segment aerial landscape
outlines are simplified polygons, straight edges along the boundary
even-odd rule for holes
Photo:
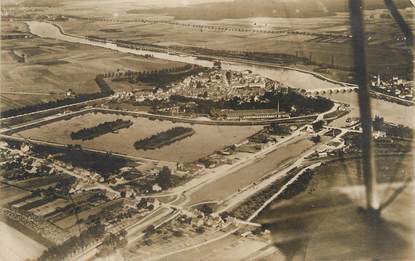
[[[0,261],[163,260],[415,260],[415,189],[412,179],[414,172],[415,85],[413,62],[414,1],[407,0],[140,0],[2,0],[1,4],[0,77]]]

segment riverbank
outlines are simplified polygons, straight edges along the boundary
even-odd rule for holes
[[[256,73],[280,82],[288,86],[294,86],[299,89],[326,88],[337,88],[345,83],[329,81],[324,81],[320,78],[315,77],[312,72],[287,69],[278,69],[261,65],[227,63],[223,63],[222,68],[226,70],[232,70],[237,71],[250,70]],[[41,22],[27,22],[32,33],[39,36],[44,37],[56,38],[60,40],[98,46],[126,53],[130,53],[142,55],[150,54],[157,58],[179,62],[195,64],[202,66],[209,67],[213,66],[213,62],[199,59],[196,57],[188,56],[184,57],[179,55],[137,50],[120,47],[114,44],[100,43],[61,34],[58,28],[52,24]],[[389,114],[384,120],[399,124],[414,126],[414,122],[408,123],[408,115],[413,115],[413,110],[409,110],[404,106],[376,99],[372,99],[372,110],[378,115],[384,116],[384,114]],[[357,95],[346,94],[351,97],[339,100],[341,103],[351,98],[355,99],[351,102],[344,102],[351,105],[352,111],[359,115],[358,108]],[[385,110],[386,107],[390,108]]]
[[[357,86],[354,84],[344,82],[329,78],[319,73],[304,69],[293,67],[292,66],[276,65],[275,63],[265,62],[260,62],[252,61],[244,59],[228,57],[224,58],[223,56],[208,55],[204,55],[200,54],[195,55],[189,52],[184,52],[184,55],[188,55],[189,57],[193,55],[196,59],[209,61],[213,64],[214,60],[224,60],[225,63],[230,62],[234,62],[241,63],[249,65],[258,66],[262,66],[270,68],[274,68],[286,70],[290,70],[299,72],[309,74],[317,78],[327,82],[342,86]],[[49,23],[56,27],[62,35],[86,40],[90,42],[90,39],[86,37],[77,35],[70,34],[65,32],[63,27],[56,23]],[[169,52],[168,48],[163,49],[161,45],[159,50],[154,52],[164,53],[174,57],[175,55]],[[104,44],[112,44],[118,46],[117,41],[108,40]],[[124,48],[135,50],[135,49],[122,46]],[[185,57],[182,55],[178,55],[178,57]],[[140,50],[146,50],[144,48]],[[182,52],[184,50],[179,50]]]
[[[408,106],[414,106],[415,104],[415,102],[410,100],[401,99],[401,98],[389,95],[384,94],[376,91],[370,91],[371,98],[372,97],[378,99],[384,100],[389,102],[394,103],[401,105]]]
[[[301,73],[308,74],[316,78],[328,83],[343,87],[356,87],[357,85],[339,80],[330,78],[326,75],[308,69],[298,68],[300,67],[309,68],[316,67],[316,65],[299,64],[295,67],[283,65],[277,65],[274,63],[264,61],[260,62],[239,58],[231,57],[226,57],[213,55],[199,54],[195,55],[194,52],[186,51],[186,48],[181,48],[180,51],[185,53],[185,55],[194,55],[197,59],[202,60],[207,60],[212,62],[216,60],[223,60],[225,64],[240,63],[253,66],[261,66],[267,68],[272,68],[285,70],[296,71]],[[378,99],[382,99],[386,101],[393,102],[402,105],[408,106],[412,106],[414,102],[405,100],[390,96],[383,95],[379,93],[375,92],[371,92],[372,97]],[[60,24],[53,23],[59,30],[63,34],[72,37],[77,37],[87,39],[86,37],[81,36],[77,36],[70,34],[65,33],[63,28]],[[163,49],[163,45],[159,47],[161,48],[156,51],[163,52],[167,54],[172,55],[167,48]],[[110,41],[106,43],[111,43],[117,45],[117,41]],[[301,88],[302,89],[309,90],[314,88]],[[299,87],[294,85],[290,87],[299,88]],[[183,57],[181,54],[179,57]],[[320,88],[320,84],[319,86],[316,88]],[[328,68],[333,70],[333,68]]]

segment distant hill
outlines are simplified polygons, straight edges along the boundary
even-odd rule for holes
[[[164,8],[141,10],[129,10],[128,13],[143,14],[141,13],[161,14],[173,16],[177,19],[189,19],[212,20],[217,20],[229,18],[267,17],[290,17],[295,18],[320,17],[333,15],[337,12],[348,12],[348,0],[235,0],[232,2],[206,3],[177,8]],[[365,0],[366,9],[376,9],[385,8],[382,0]],[[405,8],[411,6],[410,0],[397,0],[396,2],[399,8]]]

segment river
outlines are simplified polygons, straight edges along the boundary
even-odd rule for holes
[[[105,43],[89,40],[82,37],[74,36],[63,34],[57,26],[45,22],[31,21],[27,23],[32,34],[45,38],[51,38],[63,41],[91,45],[101,47],[121,52],[142,55],[148,54],[152,55],[156,58],[199,65],[207,67],[213,66],[213,62],[192,56],[185,56],[166,53],[140,50],[131,49],[118,46],[113,43]],[[340,84],[316,77],[311,73],[291,69],[249,64],[233,62],[222,62],[223,69],[238,71],[250,70],[256,73],[295,88],[308,89],[338,88]],[[401,124],[415,128],[415,122],[413,114],[414,110],[413,107],[409,107],[377,99],[372,99],[372,114],[384,117],[386,121]],[[356,93],[348,93],[346,94],[339,94],[327,95],[327,97],[339,102],[350,104],[352,111],[348,117],[358,116],[358,106]],[[335,125],[344,125],[344,118],[335,122]]]

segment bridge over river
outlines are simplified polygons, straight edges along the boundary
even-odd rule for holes
[[[306,94],[316,95],[323,94],[341,93],[352,92],[355,90],[359,89],[358,88],[357,86],[349,86],[345,87],[338,87],[328,88],[314,89],[306,90]]]

